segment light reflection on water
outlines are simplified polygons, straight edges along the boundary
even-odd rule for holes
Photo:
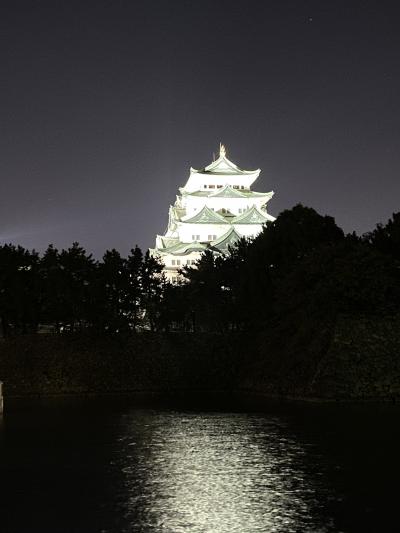
[[[273,407],[263,414],[182,412],[137,409],[128,401],[117,399],[35,402],[7,407],[0,429],[0,533],[285,533],[374,533],[398,531],[398,496],[400,432],[400,406],[289,406]]]
[[[165,413],[132,417],[126,414],[121,421],[122,431],[115,454],[114,464],[123,471],[124,485],[118,502],[125,517],[125,531],[136,532],[206,533],[307,532],[333,532],[328,518],[319,524],[318,511],[320,492],[318,472],[313,473],[305,446],[293,438],[280,420],[241,414],[187,414]]]

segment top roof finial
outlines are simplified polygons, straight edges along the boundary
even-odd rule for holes
[[[226,150],[225,146],[221,143],[220,144],[219,156],[221,157],[225,157],[226,155]]]

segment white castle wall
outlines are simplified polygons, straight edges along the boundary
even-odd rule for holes
[[[223,224],[219,225],[209,224],[199,224],[181,223],[178,228],[179,239],[185,243],[190,243],[194,241],[203,242],[211,240],[216,240],[213,237],[209,238],[210,235],[216,235],[217,239],[223,235],[231,228],[230,224]],[[193,238],[193,236],[199,236],[199,238]]]
[[[183,198],[182,206],[186,207],[187,216],[193,216],[200,211],[205,205],[214,211],[218,211],[222,209],[228,209],[233,214],[238,215],[254,205],[258,206],[262,204],[264,200],[248,198],[231,198],[209,197],[202,197],[188,196]]]

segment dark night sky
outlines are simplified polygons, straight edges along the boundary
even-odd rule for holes
[[[136,243],[143,247],[153,246],[154,236],[165,229],[168,205],[173,201],[178,187],[186,181],[190,164],[196,168],[210,163],[221,139],[228,147],[228,156],[242,167],[263,169],[255,188],[277,192],[268,209],[274,215],[300,201],[334,217],[346,231],[366,232],[400,209],[400,50],[399,15],[392,3],[365,1],[249,1],[117,0],[2,2],[0,8],[0,110],[0,240],[42,250],[50,242],[61,248],[76,240],[98,256],[112,246],[124,253]]]

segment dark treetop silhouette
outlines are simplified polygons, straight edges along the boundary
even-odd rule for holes
[[[395,213],[385,226],[379,224],[374,231],[361,237],[344,234],[331,217],[320,215],[312,209],[299,205],[282,212],[275,222],[268,223],[261,234],[253,240],[242,239],[224,255],[204,254],[195,267],[186,267],[181,270],[185,282],[173,285],[167,283],[161,274],[162,266],[157,259],[142,253],[137,245],[125,259],[114,249],[105,253],[101,261],[96,261],[76,243],[60,252],[51,245],[41,257],[35,252],[9,244],[0,247],[0,314],[3,337],[48,329],[59,333],[72,330],[93,329],[100,333],[117,334],[135,332],[140,329],[202,331],[243,331],[264,329],[289,331],[313,317],[315,324],[334,321],[339,314],[386,315],[398,311],[400,289],[399,274],[400,215]]]

